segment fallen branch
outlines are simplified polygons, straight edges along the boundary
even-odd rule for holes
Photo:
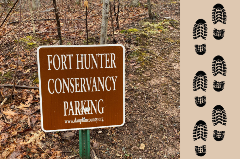
[[[15,88],[24,89],[39,89],[39,87],[26,86],[22,86],[16,85],[15,84]],[[9,87],[11,88],[14,87],[14,85],[4,84],[5,85],[0,85],[0,88]]]
[[[0,105],[1,106],[6,102],[8,98],[5,98]]]
[[[34,19],[33,21],[35,22],[42,21],[54,21],[57,19]],[[71,21],[69,20],[76,21],[85,21],[85,19],[66,19],[67,20]],[[12,21],[14,22],[9,22],[8,25],[14,24],[18,24],[20,22],[18,21]],[[24,20],[26,21],[21,21],[25,23],[27,22],[31,22],[31,20]],[[64,19],[60,19],[58,20],[63,21]]]

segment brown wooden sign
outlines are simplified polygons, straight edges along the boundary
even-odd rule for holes
[[[125,48],[121,45],[87,45],[83,46],[43,46],[38,48],[38,71],[39,77],[40,99],[42,122],[41,120],[42,129],[47,132],[54,131],[58,131],[86,129],[122,126],[125,121],[125,56]]]

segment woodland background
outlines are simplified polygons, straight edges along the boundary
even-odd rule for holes
[[[0,0],[0,128],[0,158],[79,158],[78,149],[78,131],[69,131],[46,133],[41,130],[41,122],[38,83],[37,60],[36,55],[38,46],[47,45],[62,45],[111,44],[117,43],[124,45],[126,49],[125,65],[126,71],[126,83],[125,98],[126,124],[121,127],[90,130],[91,144],[91,158],[172,158],[180,158],[180,27],[180,0],[174,0],[99,0],[91,0],[87,1],[79,0]],[[106,2],[110,8],[104,9]]]

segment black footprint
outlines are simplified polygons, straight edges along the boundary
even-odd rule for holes
[[[207,137],[207,126],[205,122],[201,120],[199,120],[194,127],[193,132],[193,139],[194,141],[200,139],[200,138],[205,141],[206,141]]]
[[[201,37],[205,40],[206,40],[207,32],[207,26],[206,21],[202,19],[198,19],[195,24],[193,28],[193,39],[197,39],[197,38]]]
[[[205,106],[206,102],[206,96],[201,96],[203,97],[195,97],[195,102],[198,107],[202,107]]]
[[[218,74],[223,74],[221,75],[226,76],[227,69],[226,64],[222,56],[218,55],[215,57],[214,58],[212,64],[212,70],[213,76],[216,76]]]
[[[217,141],[222,141],[224,137],[225,133],[225,131],[220,131],[214,130],[213,134],[213,138]]]
[[[218,92],[222,91],[224,88],[225,82],[223,81],[219,82],[215,80],[214,79],[213,86],[214,90]]]
[[[204,156],[206,153],[206,145],[202,145],[204,146],[195,146],[195,151],[197,156]]]
[[[202,55],[206,53],[206,44],[201,44],[203,45],[195,45],[195,50],[198,55]]]
[[[224,36],[225,30],[223,29],[219,30],[215,28],[214,27],[213,33],[213,37],[217,40],[221,40]]]
[[[206,91],[207,85],[207,77],[205,72],[203,71],[198,71],[195,76],[193,80],[193,91],[197,91],[199,89],[203,89],[201,90]]]
[[[226,113],[224,109],[221,105],[218,105],[214,107],[212,113],[212,118],[213,126],[215,126],[219,123],[226,126],[227,118]]]
[[[219,4],[219,3],[215,5],[214,6],[212,12],[212,18],[213,24],[215,24],[219,22],[224,23],[222,24],[226,24],[226,18],[227,20],[226,12],[223,6],[221,5],[223,4]]]

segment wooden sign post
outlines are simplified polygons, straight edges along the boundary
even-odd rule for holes
[[[66,46],[60,45],[62,46],[42,46],[38,48],[38,68],[39,82],[40,98],[41,118],[42,116],[41,124],[43,131],[47,132],[73,130],[89,129],[98,128],[123,126],[125,119],[125,48],[121,45],[102,45]]]

